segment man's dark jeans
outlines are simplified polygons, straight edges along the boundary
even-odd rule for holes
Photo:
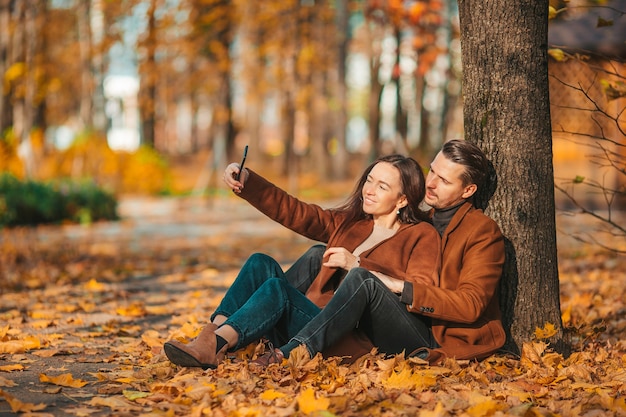
[[[291,350],[300,344],[305,344],[311,357],[329,347],[340,339],[345,334],[357,327],[368,336],[381,353],[396,354],[403,352],[407,354],[420,347],[433,348],[437,346],[425,317],[407,311],[406,305],[401,302],[398,295],[391,292],[374,274],[363,268],[355,268],[350,270],[325,308],[307,323],[289,343],[281,348],[287,358]]]

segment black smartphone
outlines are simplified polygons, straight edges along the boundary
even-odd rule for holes
[[[239,181],[244,168],[244,165],[246,160],[248,149],[248,145],[246,145],[243,152],[243,157],[239,168],[239,172],[236,177],[236,180]]]

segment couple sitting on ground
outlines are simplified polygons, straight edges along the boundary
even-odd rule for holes
[[[238,181],[239,163],[230,164],[225,170],[224,181],[234,192],[273,220],[306,237],[327,244],[313,246],[285,272],[275,260],[263,254],[254,254],[247,260],[210,320],[195,339],[188,343],[173,339],[165,343],[164,351],[171,362],[184,367],[215,368],[229,351],[235,351],[263,338],[271,342],[269,352],[254,361],[261,366],[280,362],[296,347],[304,345],[311,358],[320,352],[326,356],[340,356],[351,362],[376,347],[379,353],[415,356],[435,364],[447,357],[459,359],[482,359],[497,351],[505,342],[497,292],[504,260],[504,239],[496,223],[473,205],[473,196],[484,183],[489,167],[489,161],[477,146],[462,140],[452,140],[445,143],[432,162],[426,178],[417,162],[412,158],[394,155],[379,158],[365,170],[347,202],[339,208],[327,209],[298,200],[251,170],[244,167]],[[428,212],[419,209],[422,201],[433,208]]]

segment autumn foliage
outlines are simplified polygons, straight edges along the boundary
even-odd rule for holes
[[[297,349],[289,359],[264,369],[254,368],[248,361],[264,349],[256,344],[237,352],[215,370],[185,369],[170,364],[161,347],[168,338],[193,338],[205,324],[244,261],[253,251],[263,250],[282,260],[294,259],[311,244],[294,238],[292,232],[276,228],[228,199],[199,214],[197,203],[164,224],[216,228],[194,241],[193,236],[158,238],[166,218],[125,219],[120,225],[123,235],[108,239],[105,225],[95,226],[83,239],[69,239],[80,231],[80,226],[5,231],[0,242],[1,271],[0,348],[0,410],[35,416],[98,416],[102,415],[169,416],[573,416],[626,415],[626,350],[624,326],[626,268],[614,254],[562,250],[560,271],[563,321],[572,341],[573,353],[566,358],[545,343],[554,328],[548,323],[535,331],[535,339],[525,345],[520,358],[503,352],[480,362],[449,360],[439,366],[429,366],[420,360],[381,356],[374,351],[348,367],[337,359],[307,358]],[[256,219],[234,233],[233,223],[244,219]]]

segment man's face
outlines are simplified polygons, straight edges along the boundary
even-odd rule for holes
[[[476,184],[471,184],[464,187],[461,176],[464,172],[464,166],[448,160],[440,151],[430,165],[430,170],[426,178],[426,186],[425,203],[436,209],[446,209],[454,206],[473,195],[476,190]]]

